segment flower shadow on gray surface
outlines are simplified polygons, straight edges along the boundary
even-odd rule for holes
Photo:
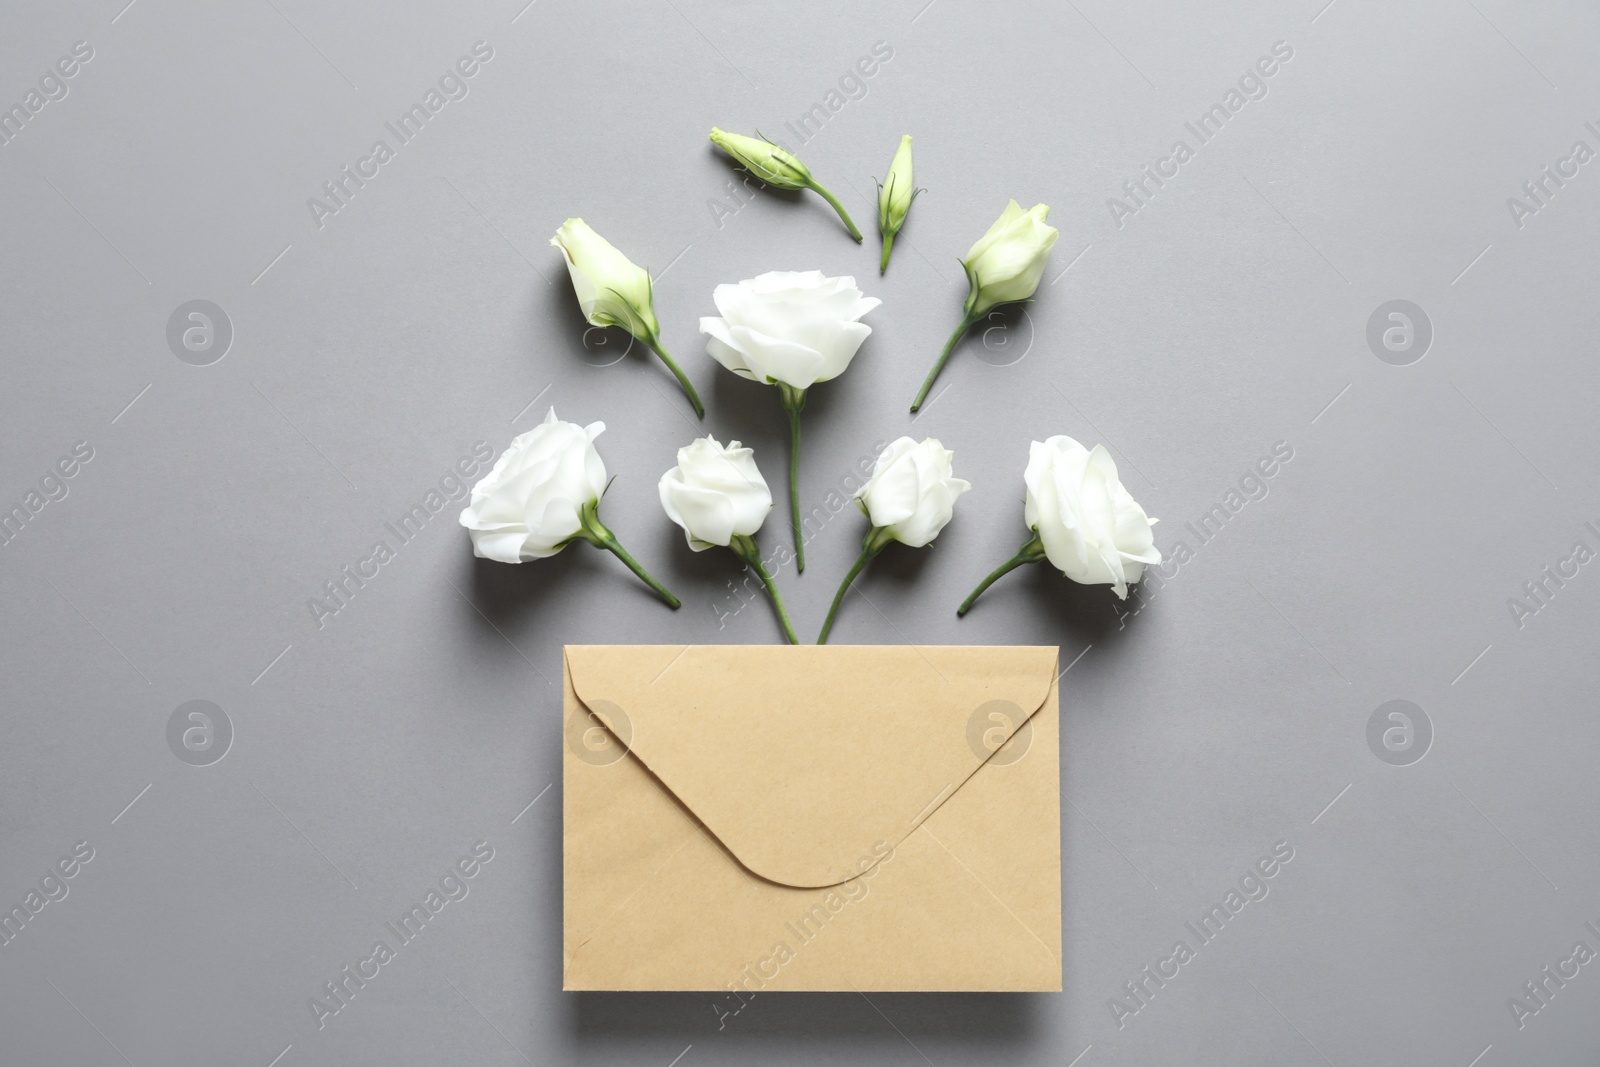
[[[736,216],[753,202],[762,198],[771,198],[788,206],[784,210],[798,210],[797,205],[812,204],[823,213],[818,218],[825,218],[837,225],[840,221],[825,202],[805,189],[788,189],[764,183],[753,173],[714,144],[708,144],[708,151],[725,167],[732,178],[737,192],[730,196],[726,184],[717,188],[714,198],[735,209],[732,215]],[[721,219],[724,227],[732,222],[732,216]]]
[[[622,327],[598,327],[588,323],[570,285],[564,284],[551,286],[533,286],[528,315],[534,330],[542,334],[553,323],[561,340],[556,353],[526,352],[528,367],[537,367],[547,360],[557,365],[557,382],[578,384],[585,389],[608,380],[603,375],[624,373],[618,365],[639,364],[647,370],[663,394],[684,405],[684,410],[693,418],[687,398],[683,396],[671,372],[646,343],[635,339]],[[702,393],[707,372],[693,357],[681,362],[691,381]],[[680,352],[672,343],[682,344],[682,332],[673,329],[671,316],[662,325],[662,340],[675,358]],[[579,422],[592,421],[590,412],[580,412]],[[542,400],[539,408],[548,407],[551,401]],[[570,397],[572,392],[563,390],[562,395]],[[593,404],[592,397],[582,403]]]
[[[576,542],[552,557],[514,565],[467,555],[463,567],[471,572],[467,582],[454,579],[470,596],[476,612],[468,611],[471,620],[478,620],[478,611],[496,627],[508,633],[516,631],[532,644],[548,636],[558,641],[566,625],[565,609],[598,583],[613,583],[644,595],[641,605],[651,602],[661,605],[652,590],[638,581],[610,553]],[[532,637],[525,635],[530,626],[539,632]]]
[[[708,431],[722,439],[724,434],[756,449],[759,463],[771,483],[779,474],[786,475],[788,440],[788,431],[782,407],[771,385],[753,381],[727,371],[705,353],[705,335],[697,335],[704,362],[715,372],[710,381],[710,390],[716,401],[708,407],[708,423],[716,422]],[[858,428],[841,421],[849,418],[843,409],[830,416],[830,409],[835,407],[834,393],[849,388],[847,381],[833,380],[818,383],[807,391],[804,416],[806,437],[820,456],[823,441],[836,440]],[[868,336],[857,353],[857,358],[871,358],[873,337]],[[802,481],[808,473],[808,461],[817,462],[807,452],[802,459]]]
[[[1108,585],[1083,585],[1068,579],[1052,568],[1047,560],[1018,569],[1002,578],[983,594],[962,621],[964,627],[979,629],[970,640],[979,644],[984,615],[1023,612],[1025,617],[1041,624],[1039,638],[1077,646],[1116,639],[1126,631],[1119,629],[1119,612],[1132,611],[1136,605],[1131,601],[1119,602]],[[1072,640],[1063,643],[1063,630]]]

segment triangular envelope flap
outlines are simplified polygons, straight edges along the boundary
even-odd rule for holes
[[[567,666],[575,693],[750,871],[775,882],[804,888],[837,884],[868,869],[943,803],[1043,704],[1055,679],[1057,649],[1052,646],[799,646],[567,646]]]

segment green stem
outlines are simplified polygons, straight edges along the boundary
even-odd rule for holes
[[[965,615],[979,596],[998,579],[1021,565],[1037,562],[1045,557],[1045,551],[1039,538],[1036,533],[1014,556],[987,575],[960,606],[957,611],[958,617]]]
[[[580,517],[585,530],[579,535],[594,545],[612,552],[671,607],[675,609],[681,607],[681,601],[643,568],[620,544],[613,533],[599,520],[597,512],[598,502],[584,506]]]
[[[792,524],[798,572],[803,573],[805,566],[805,557],[801,513],[799,501],[799,461],[801,442],[800,413],[803,409],[807,391],[779,383],[779,388],[782,401],[790,425],[790,497]]]
[[[834,209],[843,221],[854,240],[860,244],[863,240],[862,235],[844,207],[833,194],[814,179],[809,186],[827,201]]]
[[[918,411],[935,381],[956,345],[970,327],[982,317],[966,314],[948,340],[942,352],[933,366],[911,406],[910,410],[914,413]]]
[[[864,541],[862,552],[843,580],[836,594],[817,640],[817,644],[825,644],[845,595],[852,584],[864,568],[888,543],[889,538],[881,538],[881,529],[874,527],[867,535]]]
[[[880,274],[885,273],[890,258],[891,250],[895,235],[893,231],[883,233],[882,251],[880,263]]]
[[[800,644],[780,594],[770,573],[762,562],[759,549],[753,538],[747,535],[734,535],[728,546],[737,556],[754,570],[763,583],[774,606],[789,644]]]
[[[643,339],[674,375],[691,402],[698,417],[704,418],[704,408],[695,389],[686,375],[665,349],[660,340],[658,335],[650,334]]]

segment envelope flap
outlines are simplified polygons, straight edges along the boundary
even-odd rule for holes
[[[865,871],[957,792],[965,781],[1041,707],[1056,680],[1057,650],[1054,646],[567,646],[568,673],[576,695],[748,870],[772,881],[803,888],[836,884]]]

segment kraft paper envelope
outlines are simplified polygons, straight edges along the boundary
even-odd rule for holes
[[[564,988],[570,990],[715,990],[738,997],[772,990],[1051,991],[1061,990],[1058,687],[1056,647],[714,646],[567,646],[564,673]]]

